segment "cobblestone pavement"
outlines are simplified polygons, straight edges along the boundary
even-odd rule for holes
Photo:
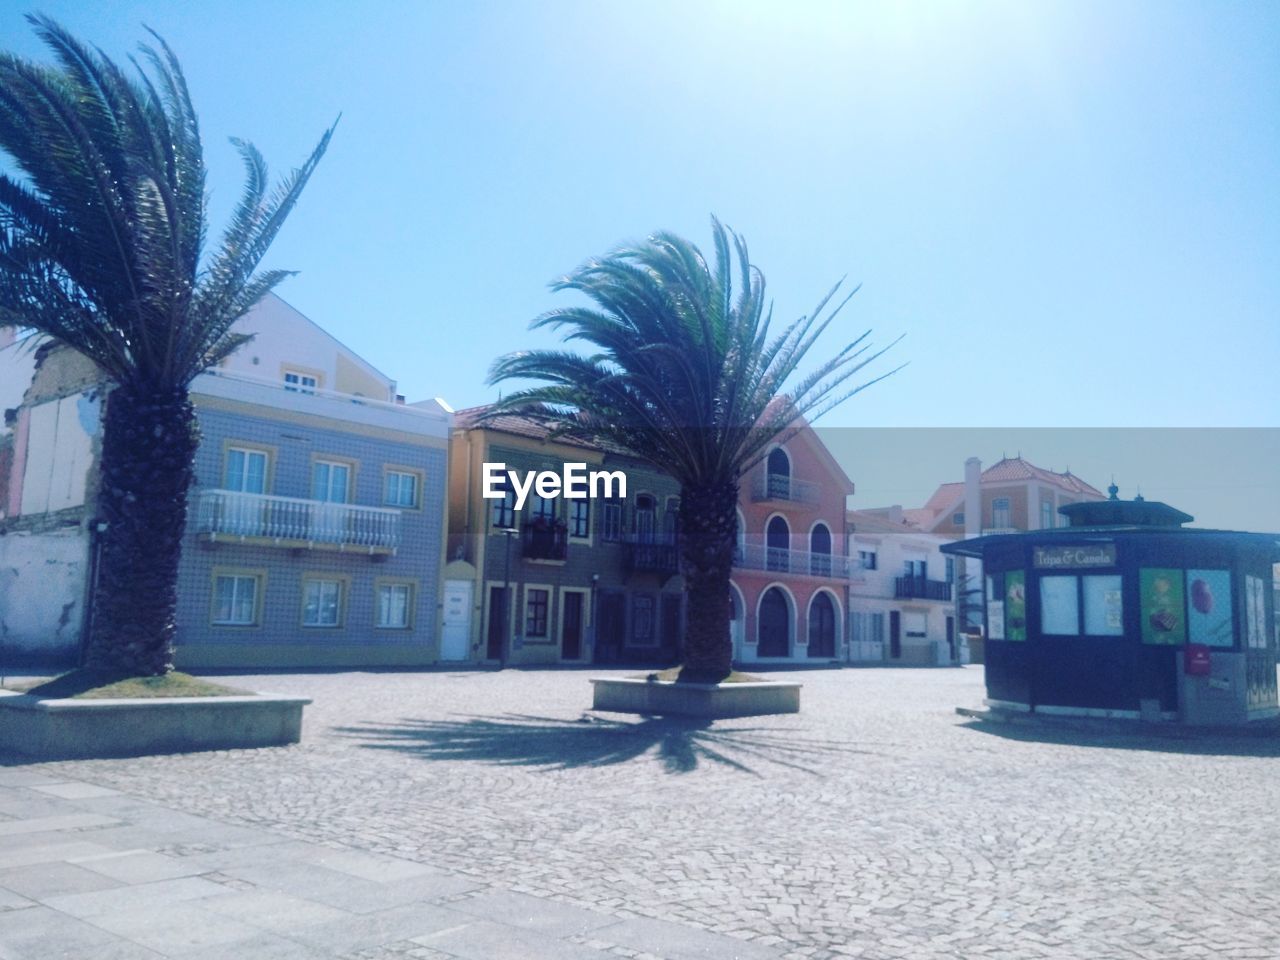
[[[463,878],[626,918],[670,921],[774,948],[789,960],[808,958],[1274,958],[1280,955],[1279,828],[1280,750],[1272,739],[1201,738],[973,724],[955,715],[953,707],[981,705],[981,667],[946,670],[839,670],[779,674],[805,683],[802,715],[697,723],[589,713],[588,673],[576,671],[321,674],[228,678],[226,683],[314,697],[299,747],[35,765],[28,771],[87,782],[233,825],[262,828],[289,838],[407,858]],[[586,949],[630,957],[636,952],[587,931],[577,941]]]

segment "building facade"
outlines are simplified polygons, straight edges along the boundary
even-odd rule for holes
[[[956,559],[942,555],[940,547],[950,539],[921,531],[905,522],[900,509],[891,509],[888,514],[848,511],[850,556],[856,558],[862,572],[860,582],[851,588],[850,661],[865,664],[940,666],[962,662],[962,652],[957,633],[954,597]]]
[[[201,432],[179,575],[176,662],[184,667],[246,667],[421,664],[438,660],[439,574],[443,559],[448,410],[436,400],[410,406],[397,401],[394,383],[277,297],[268,296],[235,325],[237,331],[256,336],[218,368],[196,378],[190,388]],[[20,404],[11,414],[6,512],[0,544],[0,606],[16,657],[75,662],[86,629],[96,552],[95,492],[103,405],[110,386],[83,356],[48,344],[35,352],[36,365]],[[36,594],[21,591],[39,570],[46,585]],[[50,617],[62,627],[50,636]]]

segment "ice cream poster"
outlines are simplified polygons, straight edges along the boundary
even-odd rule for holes
[[[1021,570],[1005,573],[1005,596],[1004,625],[1006,639],[1010,641],[1023,641],[1027,640],[1026,621],[1026,606],[1025,573]]]
[[[1184,591],[1184,571],[1176,569],[1154,568],[1141,568],[1140,574],[1142,642],[1146,644],[1179,645],[1186,642],[1186,633]]]
[[[1189,642],[1218,647],[1233,647],[1233,614],[1229,570],[1186,570],[1187,593],[1189,600],[1187,611]]]

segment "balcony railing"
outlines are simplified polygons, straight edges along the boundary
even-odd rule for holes
[[[753,502],[774,501],[791,502],[809,504],[816,503],[821,497],[821,485],[797,479],[788,475],[765,473],[756,473],[752,489]]]
[[[630,572],[648,572],[669,575],[673,575],[679,572],[679,548],[672,537],[659,535],[653,538],[642,540],[633,536],[624,539],[624,546],[626,562]]]
[[[843,556],[794,550],[751,544],[735,547],[734,566],[742,569],[770,571],[828,578],[845,579],[854,579],[861,570],[858,560]]]
[[[522,555],[525,559],[565,561],[567,557],[568,538],[566,529],[555,527],[540,527],[529,525],[523,528],[521,533]]]
[[[921,577],[904,576],[895,578],[895,599],[920,599],[950,601],[952,597],[952,586],[951,582],[932,580]]]
[[[359,550],[371,553],[394,553],[399,544],[401,515],[400,510],[222,490],[208,490],[200,492],[197,511],[197,533],[208,541],[229,540],[254,541],[276,546]]]

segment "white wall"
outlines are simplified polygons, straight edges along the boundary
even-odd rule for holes
[[[373,399],[394,401],[394,382],[363,361],[359,356],[278,297],[269,294],[234,325],[234,332],[254,335],[254,339],[226,360],[219,369],[276,382],[282,382],[282,366],[320,373],[320,389],[339,390],[338,357],[339,353],[381,384],[382,395],[367,394]]]
[[[0,538],[0,660],[9,663],[20,663],[31,659],[74,660],[79,649],[88,561],[87,535],[77,526],[65,530],[36,534],[12,532]]]
[[[29,337],[0,349],[0,436],[10,432],[12,428],[5,426],[3,415],[5,410],[19,407],[27,390],[30,386],[35,372],[35,351]]]
[[[88,394],[78,394],[31,407],[25,466],[22,490],[21,513],[26,516],[82,505],[85,501],[88,472],[93,465],[91,443],[100,426],[101,406],[97,398]]]

